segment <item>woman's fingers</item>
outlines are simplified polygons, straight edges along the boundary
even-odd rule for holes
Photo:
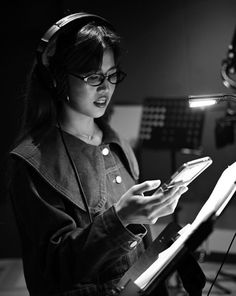
[[[161,181],[159,180],[153,180],[149,181],[146,181],[139,184],[133,186],[131,189],[132,194],[138,195],[142,195],[143,192],[144,194],[144,192],[153,190],[159,187],[161,183]]]
[[[188,188],[184,186],[180,186],[182,187],[173,190],[168,194],[162,194],[164,195],[161,200],[160,197],[156,196],[155,197],[151,202],[149,205],[150,207],[150,214],[148,218],[150,224],[155,224],[158,218],[172,214],[175,210],[177,206],[179,199],[183,193],[185,193],[188,189]],[[156,203],[155,201],[156,198]]]
[[[164,204],[170,200],[174,200],[176,199],[178,200],[182,194],[186,192],[188,189],[188,187],[184,186],[180,186],[182,187],[174,187],[170,190],[164,193],[158,192],[160,193],[155,193],[151,196],[145,197],[143,198],[146,198],[146,203],[150,205],[151,206],[156,204],[157,205]]]
[[[172,213],[176,207],[179,199],[182,194],[188,190],[188,188],[184,186],[176,186],[165,192],[156,192],[150,196],[144,196],[143,193],[157,188],[161,183],[159,180],[147,181],[134,186],[127,191],[121,198],[117,203],[115,207],[118,215],[125,226],[129,224],[135,223],[154,224],[158,218]]]

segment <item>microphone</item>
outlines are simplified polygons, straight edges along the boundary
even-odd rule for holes
[[[221,76],[223,80],[223,84],[227,87],[229,87],[236,88],[236,81],[229,76],[235,74],[236,70],[236,28],[235,28],[233,36],[231,43],[228,47],[227,57],[222,62],[221,72]]]

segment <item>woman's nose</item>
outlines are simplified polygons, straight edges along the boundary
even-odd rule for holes
[[[98,91],[101,90],[109,90],[110,88],[110,84],[108,80],[106,79],[105,78],[102,84],[98,86]]]

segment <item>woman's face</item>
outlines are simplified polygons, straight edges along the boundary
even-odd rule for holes
[[[100,86],[91,86],[81,79],[71,75],[69,75],[69,99],[68,103],[69,107],[73,109],[73,111],[84,115],[88,117],[96,118],[100,117],[104,114],[107,107],[109,103],[115,89],[115,85],[110,83],[106,78]],[[97,73],[101,73],[107,75],[114,73],[116,70],[113,52],[108,49],[104,51],[101,69]]]

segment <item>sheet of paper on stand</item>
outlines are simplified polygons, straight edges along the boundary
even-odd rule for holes
[[[132,278],[127,282],[127,287],[128,286],[135,291],[128,296],[138,296],[137,291],[141,292],[145,291],[162,276],[169,266],[172,266],[174,261],[184,255],[186,251],[193,241],[193,248],[198,247],[210,233],[213,229],[207,225],[212,225],[221,214],[233,196],[236,190],[236,162],[235,162],[225,169],[218,180],[210,196],[205,203],[192,223],[190,223],[178,231],[178,235],[175,241],[168,247],[160,253],[156,260],[145,269],[138,273],[136,279]],[[121,295],[127,296],[125,287],[123,287]],[[208,230],[204,231],[206,227]]]

